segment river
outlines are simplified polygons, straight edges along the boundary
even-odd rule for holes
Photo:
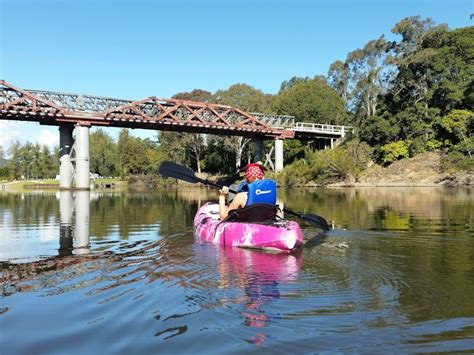
[[[203,188],[140,193],[124,192],[4,192],[0,194],[0,348],[4,354],[166,353],[251,353],[265,351],[275,353],[352,352],[430,352],[474,350],[474,189],[414,188],[301,189],[279,191],[285,207],[295,211],[315,213],[327,219],[334,229],[324,234],[309,224],[301,223],[306,243],[300,252],[293,255],[267,254],[251,250],[194,243],[192,221],[198,206],[217,197],[216,191]]]

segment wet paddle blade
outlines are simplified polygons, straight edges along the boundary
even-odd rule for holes
[[[298,213],[293,211],[286,208],[284,208],[283,211],[288,214],[296,216],[316,226],[317,227],[326,231],[330,229],[330,228],[326,220],[322,217],[314,214],[306,213]]]
[[[162,176],[182,180],[191,183],[197,183],[201,180],[195,176],[194,172],[190,169],[184,166],[169,161],[165,161],[159,167],[158,171]]]
[[[306,213],[301,215],[301,218],[315,225],[324,230],[330,230],[330,227],[327,222],[323,217],[317,215]]]

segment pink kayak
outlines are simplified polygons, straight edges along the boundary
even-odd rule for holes
[[[240,222],[222,222],[219,218],[219,206],[215,203],[207,203],[197,210],[194,220],[194,231],[197,242],[204,242],[241,247],[254,248],[289,252],[302,246],[303,244],[303,238],[301,230],[299,226],[296,222],[282,219],[271,224],[250,223]]]

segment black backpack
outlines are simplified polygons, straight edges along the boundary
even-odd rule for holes
[[[225,220],[227,222],[240,222],[263,223],[269,223],[275,221],[277,214],[278,210],[278,206],[264,203],[260,203],[254,204],[239,209],[231,210]]]

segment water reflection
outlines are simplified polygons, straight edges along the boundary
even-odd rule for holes
[[[169,235],[192,230],[192,222],[199,203],[207,197],[212,198],[205,190],[191,191],[184,190],[146,193],[104,193],[84,191],[75,191],[16,193],[3,192],[0,196],[0,261],[19,262],[28,262],[55,256],[94,252],[101,252],[132,243],[157,240],[162,235]]]
[[[68,190],[59,192],[60,227],[59,250],[59,256],[73,255],[73,253],[78,255],[90,253],[89,245],[90,195],[90,191],[77,191],[73,192]],[[75,218],[73,222],[73,214]]]
[[[253,333],[247,340],[257,345],[262,345],[265,341],[265,336],[262,328],[266,327],[269,323],[282,316],[267,312],[266,307],[280,298],[282,285],[294,283],[297,279],[303,263],[302,250],[295,254],[271,254],[260,251],[224,246],[208,246],[196,249],[200,256],[206,258],[215,257],[218,279],[217,288],[224,291],[238,289],[244,291],[244,295],[222,298],[221,302],[225,305],[242,305],[240,312],[243,319],[243,325],[253,329]]]
[[[399,187],[384,188],[330,189],[318,189],[312,190],[300,189],[284,190],[280,191],[280,195],[284,199],[286,207],[298,211],[312,212],[323,216],[329,221],[334,221],[336,228],[341,229],[376,230],[430,230],[430,232],[452,232],[468,230],[469,233],[474,234],[472,223],[474,216],[474,190],[470,188],[450,188],[427,187],[423,188]]]
[[[474,273],[473,194],[468,190],[391,189],[364,190],[295,190],[281,193],[288,209],[316,213],[334,221],[339,228],[306,244],[300,255],[276,255],[241,249],[194,243],[192,225],[194,215],[200,204],[216,198],[215,191],[205,189],[140,193],[87,193],[0,194],[0,327],[5,339],[15,339],[20,328],[29,337],[6,345],[7,353],[29,353],[36,349],[54,346],[53,352],[64,353],[73,346],[78,352],[90,353],[99,346],[111,346],[114,352],[153,353],[162,349],[178,352],[184,348],[198,352],[239,352],[276,349],[282,352],[314,352],[337,349],[341,352],[373,352],[381,347],[392,352],[403,350],[412,351],[469,350],[474,336]],[[314,229],[302,223],[306,238],[314,236]],[[47,319],[49,327],[41,332],[37,331]],[[73,341],[71,334],[77,339],[91,339],[91,342]]]

